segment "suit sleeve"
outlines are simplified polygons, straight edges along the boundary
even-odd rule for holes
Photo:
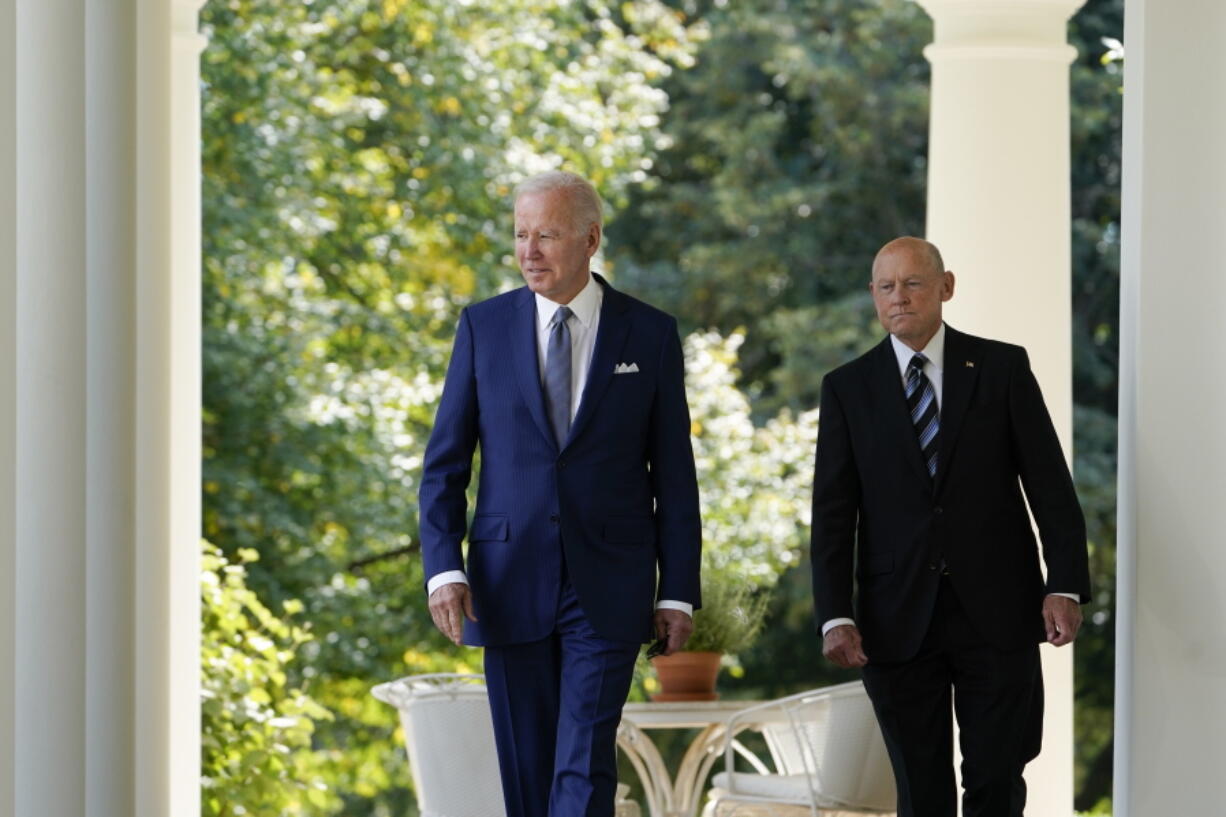
[[[689,602],[697,609],[701,606],[700,575],[701,549],[701,527],[698,491],[693,453],[690,439],[691,423],[685,391],[683,355],[675,320],[669,320],[662,343],[658,385],[652,410],[650,437],[648,441],[648,457],[656,504],[655,517],[659,581],[657,598]]]
[[[1091,600],[1085,520],[1058,437],[1024,350],[1012,373],[1009,389],[1009,407],[1014,450],[1019,466],[1019,474],[1030,508],[1038,527],[1047,574],[1047,591],[1077,594],[1083,604]]]
[[[852,599],[855,538],[861,495],[860,481],[855,464],[850,434],[843,407],[829,375],[822,384],[812,506],[811,563],[815,613],[818,628],[831,619],[854,618]]]
[[[434,426],[426,450],[419,493],[420,535],[426,579],[445,571],[464,569],[461,543],[466,533],[467,507],[466,490],[471,477],[472,461],[477,441],[477,425],[478,407],[474,364],[473,335],[466,309],[461,314]]]

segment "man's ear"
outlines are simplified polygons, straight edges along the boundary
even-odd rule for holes
[[[945,271],[942,289],[942,301],[948,301],[953,297],[955,286],[955,277],[952,271]]]
[[[589,258],[595,254],[600,246],[602,234],[601,226],[594,222],[590,225],[587,237],[587,250]]]

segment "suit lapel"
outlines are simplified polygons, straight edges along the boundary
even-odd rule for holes
[[[630,305],[631,301],[611,287],[600,275],[592,274],[603,289],[603,297],[594,349],[578,411],[570,431],[567,444],[577,438],[594,413],[595,409],[614,376],[614,370],[630,329],[630,322],[625,314]]]
[[[948,472],[957,440],[977,379],[979,368],[978,350],[969,337],[946,325],[942,395],[942,404],[940,414],[940,435],[936,487],[939,492]]]
[[[511,352],[517,380],[524,400],[536,425],[551,445],[557,445],[551,425],[546,417],[541,384],[538,356],[535,299],[530,289],[524,287],[516,300],[509,326],[508,346]]]
[[[917,436],[907,406],[897,359],[889,336],[875,349],[874,373],[874,387],[881,400],[881,421],[885,432],[891,440],[890,444],[904,452],[904,457],[918,477],[930,484],[931,479],[924,463]]]

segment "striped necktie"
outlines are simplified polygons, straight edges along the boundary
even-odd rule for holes
[[[547,411],[559,448],[564,445],[569,434],[571,419],[571,336],[567,323],[573,312],[568,306],[558,306],[550,322],[550,332],[546,350],[544,394]]]
[[[934,387],[922,370],[927,358],[917,353],[913,357],[907,369],[905,383],[905,394],[912,422],[915,428],[923,457],[930,477],[935,478],[938,462],[939,414]]]

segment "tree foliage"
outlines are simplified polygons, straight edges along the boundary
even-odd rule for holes
[[[286,671],[298,648],[311,640],[307,631],[274,614],[246,585],[247,565],[259,560],[256,552],[242,549],[234,562],[227,560],[217,547],[205,541],[203,545],[201,585],[203,618],[202,669],[202,813],[210,817],[269,814],[302,815],[332,806],[336,798],[327,785],[316,756],[309,750],[315,722],[326,722],[331,714],[302,690],[291,686]],[[282,603],[286,618],[302,613],[302,604],[290,600]]]
[[[754,423],[751,402],[736,385],[739,376],[738,351],[745,337],[739,333],[724,337],[715,332],[693,333],[685,339],[687,395],[691,414],[691,439],[699,480],[704,552],[703,565],[704,583],[733,582],[755,587],[772,586],[782,571],[798,562],[808,542],[807,529],[811,512],[812,457],[817,435],[817,410],[795,416],[786,408],[761,426]]]
[[[618,251],[610,255],[621,278],[679,317],[687,328],[748,329],[743,355],[744,383],[753,394],[757,411],[769,413],[784,405],[800,412],[817,405],[820,374],[862,347],[874,331],[863,313],[863,300],[848,295],[865,289],[868,265],[884,235],[920,234],[924,223],[927,131],[928,68],[919,51],[931,38],[931,24],[917,4],[903,0],[742,0],[710,6],[702,18],[711,31],[691,70],[676,73],[665,83],[671,102],[663,124],[670,144],[654,163],[648,180],[634,189],[628,211],[609,231]]]

